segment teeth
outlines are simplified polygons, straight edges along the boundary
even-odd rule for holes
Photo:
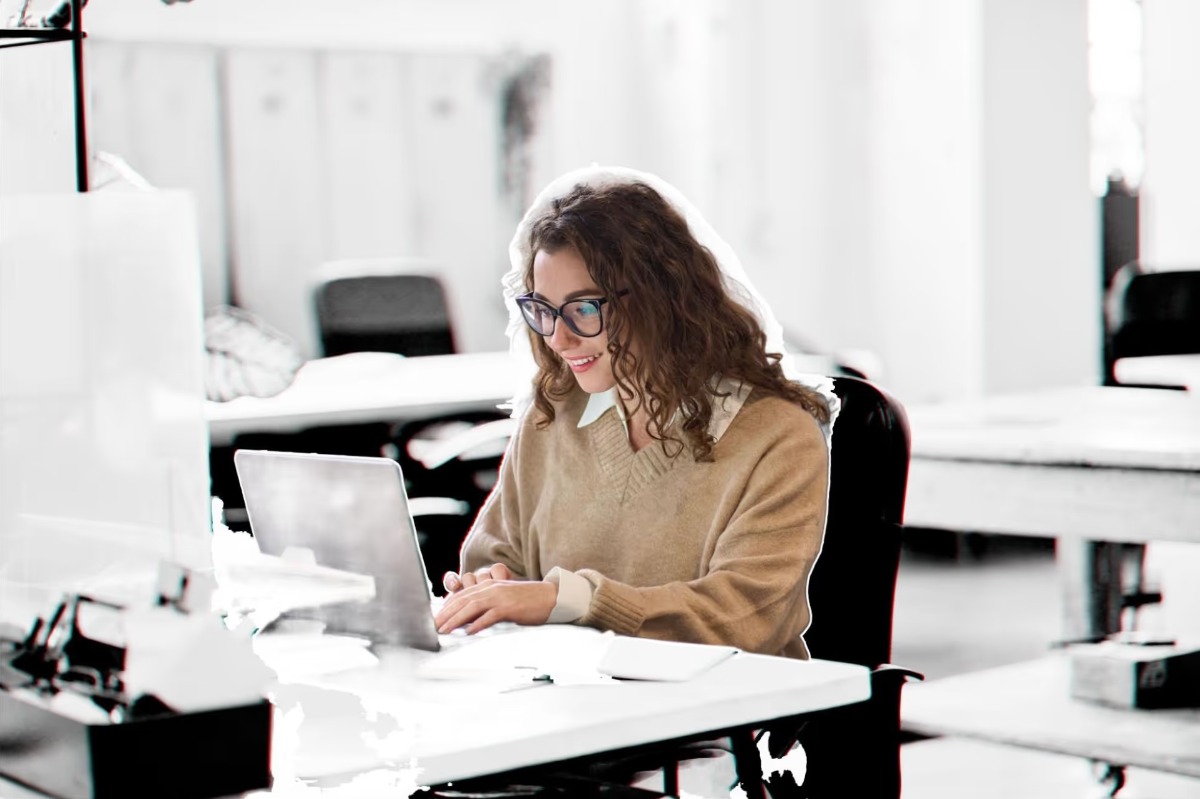
[[[579,359],[566,359],[570,365],[577,367],[584,365],[598,359],[600,355],[596,355],[585,358]]]

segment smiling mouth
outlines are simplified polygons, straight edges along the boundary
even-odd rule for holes
[[[597,355],[590,356],[583,358],[574,359],[570,358],[564,358],[572,368],[577,368],[585,366],[599,359],[601,357],[598,353]]]

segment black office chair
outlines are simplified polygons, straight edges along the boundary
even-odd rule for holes
[[[1108,384],[1116,384],[1113,365],[1117,359],[1132,357],[1200,353],[1200,270],[1150,272],[1137,262],[1132,262],[1120,268],[1114,276],[1106,300],[1105,358]],[[1158,385],[1145,387],[1176,388],[1181,387]]]
[[[408,356],[448,354],[457,351],[444,289],[438,277],[421,274],[364,274],[355,276],[335,277],[320,283],[315,290],[315,304],[322,351],[326,357],[361,351],[393,352]]]
[[[872,668],[872,697],[869,701],[767,725],[772,756],[779,757],[798,739],[808,757],[808,770],[804,784],[797,789],[786,774],[766,781],[772,796],[831,796],[896,797],[900,796],[900,693],[907,678],[923,679],[919,673],[890,664],[895,589],[900,559],[901,534],[910,452],[908,423],[901,404],[865,379],[834,377],[834,390],[843,404],[833,430],[828,518],[823,548],[809,581],[809,596],[814,620],[805,635],[812,657],[860,664]]]

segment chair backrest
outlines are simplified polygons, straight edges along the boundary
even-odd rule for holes
[[[833,429],[828,517],[823,548],[810,579],[809,595],[814,619],[805,637],[813,657],[857,663],[873,667],[890,661],[893,613],[910,451],[909,427],[903,408],[896,400],[866,380],[845,376],[834,378],[834,390],[843,404]]]
[[[318,282],[313,293],[323,355],[330,356],[363,351],[393,352],[409,356],[448,354],[456,350],[447,298],[441,281],[431,274],[407,273],[384,273],[368,270],[363,274],[334,274]]]
[[[1107,353],[1110,362],[1127,357],[1200,353],[1200,270],[1147,272],[1137,262],[1124,265],[1115,275],[1106,301]]]

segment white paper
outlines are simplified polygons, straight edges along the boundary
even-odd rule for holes
[[[616,636],[609,643],[599,662],[598,669],[601,673],[624,679],[667,681],[686,681],[696,677],[737,653],[738,649],[730,647]]]
[[[611,634],[572,625],[546,625],[538,627],[509,627],[490,634],[486,632],[468,638],[423,662],[417,670],[418,676],[427,679],[454,679],[495,683],[528,681],[531,676],[548,675],[556,685],[613,682],[596,670],[600,657]]]

